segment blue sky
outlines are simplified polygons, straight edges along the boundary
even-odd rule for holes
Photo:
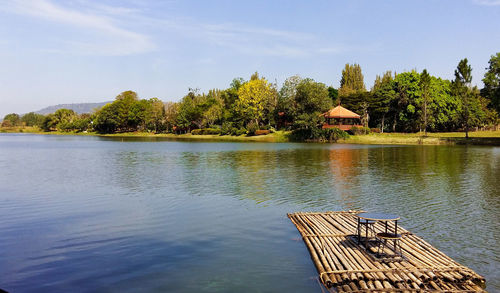
[[[122,91],[132,89],[142,98],[157,97],[165,101],[177,101],[192,87],[206,91],[212,88],[227,88],[234,77],[247,78],[256,71],[270,80],[281,84],[285,78],[296,74],[338,87],[342,69],[346,63],[360,63],[364,74],[366,86],[370,88],[376,75],[388,70],[399,72],[414,69],[420,71],[425,68],[434,75],[450,79],[460,59],[467,57],[473,68],[473,83],[482,86],[481,81],[490,56],[500,51],[500,0],[459,0],[407,1],[385,0],[347,1],[258,1],[219,0],[181,1],[174,0],[156,1],[127,0],[123,1],[37,0],[5,0],[0,6],[0,118],[9,112],[24,113],[60,103],[97,102],[111,100]]]

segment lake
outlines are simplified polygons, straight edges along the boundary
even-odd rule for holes
[[[388,146],[332,144],[184,142],[142,138],[0,134],[0,289],[15,292],[321,292],[316,270],[295,226],[287,218],[287,212],[362,209],[369,211],[395,213],[401,216],[400,224],[458,261],[486,277],[488,291],[500,291],[500,147],[456,146]]]

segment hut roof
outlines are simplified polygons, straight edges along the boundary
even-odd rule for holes
[[[325,113],[323,115],[328,118],[360,118],[360,115],[357,114],[339,105]]]

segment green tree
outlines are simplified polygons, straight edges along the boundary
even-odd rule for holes
[[[150,122],[152,109],[151,103],[148,100],[143,99],[137,100],[132,102],[126,112],[128,115],[126,123],[127,130],[136,130],[143,131],[147,129],[147,123]]]
[[[243,119],[238,111],[236,111],[236,102],[238,99],[238,90],[246,81],[242,78],[235,78],[231,83],[229,88],[221,92],[221,96],[223,100],[224,104],[222,115],[222,120],[232,125],[236,125],[242,128],[243,124]]]
[[[45,131],[47,132],[49,131],[56,130],[56,127],[58,123],[58,121],[54,114],[53,113],[45,116],[44,120],[43,120],[41,128]]]
[[[342,72],[342,77],[340,83],[340,87],[338,91],[339,96],[341,104],[351,107],[356,106],[354,110],[361,113],[362,119],[362,123],[367,127],[370,119],[369,115],[368,110],[370,103],[370,94],[366,92],[363,75],[359,64],[346,64]]]
[[[2,123],[3,128],[4,127],[19,126],[21,123],[21,119],[19,115],[15,113],[12,113],[5,115]]]
[[[203,124],[203,114],[206,109],[206,103],[204,103],[205,97],[200,95],[199,94],[197,89],[192,89],[190,88],[188,93],[181,101],[179,105],[178,113],[177,118],[177,126],[184,131],[190,131],[194,128],[202,128]]]
[[[91,123],[92,119],[91,115],[87,113],[82,113],[84,114],[78,115],[79,116],[75,119],[74,119],[70,126],[70,129],[75,131],[80,132],[87,131],[90,127],[91,129]]]
[[[372,98],[372,93],[365,91],[356,91],[358,92],[353,92],[348,95],[342,96],[342,105],[347,108],[356,113],[360,114],[361,118],[361,122],[363,126],[367,127],[370,119],[369,108],[373,105]]]
[[[119,113],[118,104],[114,102],[113,103],[109,103],[105,105],[98,111],[94,120],[94,129],[101,133],[114,133],[120,128],[121,124]]]
[[[45,116],[41,114],[37,114],[33,112],[29,112],[21,117],[21,122],[22,122],[27,126],[36,126],[41,127],[42,124],[45,117]]]
[[[393,100],[396,99],[396,93],[393,86],[393,77],[391,71],[387,71],[381,76],[377,75],[371,92],[372,100],[371,98],[370,111],[371,119],[373,126],[380,127],[382,134],[385,130],[385,119],[390,110],[390,106]]]
[[[149,116],[149,120],[147,121],[146,122],[148,129],[153,131],[156,133],[162,131],[164,131],[166,128],[165,105],[164,104],[160,99],[156,98],[152,98],[148,101],[150,104],[150,110],[151,112]]]
[[[332,106],[332,101],[329,96],[327,88],[325,84],[317,82],[311,79],[304,79],[297,85],[295,98],[296,110],[296,116],[292,126],[293,126],[294,132],[297,138],[304,140],[311,139],[315,139],[319,137],[321,133],[321,124],[324,122],[324,118],[321,114],[329,110]]]
[[[297,88],[303,79],[299,75],[295,75],[287,78],[284,82],[279,92],[278,96],[277,111],[278,119],[281,120],[281,124],[284,125],[294,120],[296,116],[297,112],[296,97],[297,92]]]
[[[359,64],[355,64],[351,65],[350,64],[346,64],[342,72],[342,77],[340,83],[340,87],[338,93],[340,97],[346,96],[356,92],[362,91],[366,91],[364,82],[364,78]]]
[[[490,101],[491,107],[498,113],[500,113],[500,51],[494,55],[492,55],[489,61],[489,67],[485,69],[487,70],[482,80],[484,84],[484,88],[481,90],[481,94]]]
[[[54,118],[56,125],[57,130],[62,131],[68,131],[72,130],[72,124],[78,117],[78,116],[73,110],[69,109],[58,109],[54,114]]]
[[[463,126],[465,130],[466,138],[468,138],[469,125],[472,123],[471,118],[470,111],[472,95],[471,85],[472,79],[472,69],[468,62],[467,58],[463,58],[459,63],[455,72],[455,79],[453,85],[454,94],[458,97],[461,102],[461,107],[459,113],[459,121]]]
[[[209,91],[206,97],[205,102],[203,114],[203,123],[205,127],[211,127],[222,120],[223,116],[224,106],[223,91],[217,89],[213,89]]]
[[[416,132],[419,128],[419,116],[418,109],[420,105],[420,100],[421,92],[419,84],[420,84],[420,74],[413,70],[414,71],[397,74],[392,83],[395,94],[395,99],[391,100],[390,111],[393,117],[393,122],[392,127],[394,132],[397,130],[405,132]]]
[[[431,78],[426,69],[424,69],[420,77],[420,84],[421,92],[423,103],[423,124],[424,134],[426,137],[427,133],[427,122],[428,104],[430,97],[430,92]]]
[[[94,128],[98,131],[104,133],[110,133],[136,130],[140,120],[140,110],[141,106],[136,104],[139,100],[137,93],[129,90],[121,93],[115,98],[115,101],[104,106],[97,112],[94,124]],[[134,106],[133,113],[130,112]]]
[[[338,104],[338,90],[330,86],[328,89],[329,97],[331,98],[332,102],[333,105]]]
[[[429,91],[429,95],[432,99],[428,105],[428,112],[432,115],[428,115],[428,128],[432,131],[452,131],[456,129],[456,123],[457,111],[459,107],[459,101],[455,96],[451,94],[451,83],[449,80],[445,80],[431,76]]]
[[[41,128],[45,131],[59,130],[60,131],[69,131],[73,129],[73,122],[79,117],[73,110],[69,109],[58,109],[55,113],[46,115],[42,123]]]

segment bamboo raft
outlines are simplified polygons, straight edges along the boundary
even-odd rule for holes
[[[470,269],[458,263],[417,236],[399,226],[398,230],[402,237],[400,241],[403,257],[396,261],[381,260],[375,256],[377,245],[373,243],[369,245],[367,251],[357,243],[355,236],[357,224],[356,211],[345,211],[341,212],[307,213],[295,213],[287,215],[299,231],[311,255],[313,261],[319,273],[319,280],[332,292],[477,292],[485,292],[485,279]],[[377,222],[374,227],[376,233],[383,232],[384,224]]]

